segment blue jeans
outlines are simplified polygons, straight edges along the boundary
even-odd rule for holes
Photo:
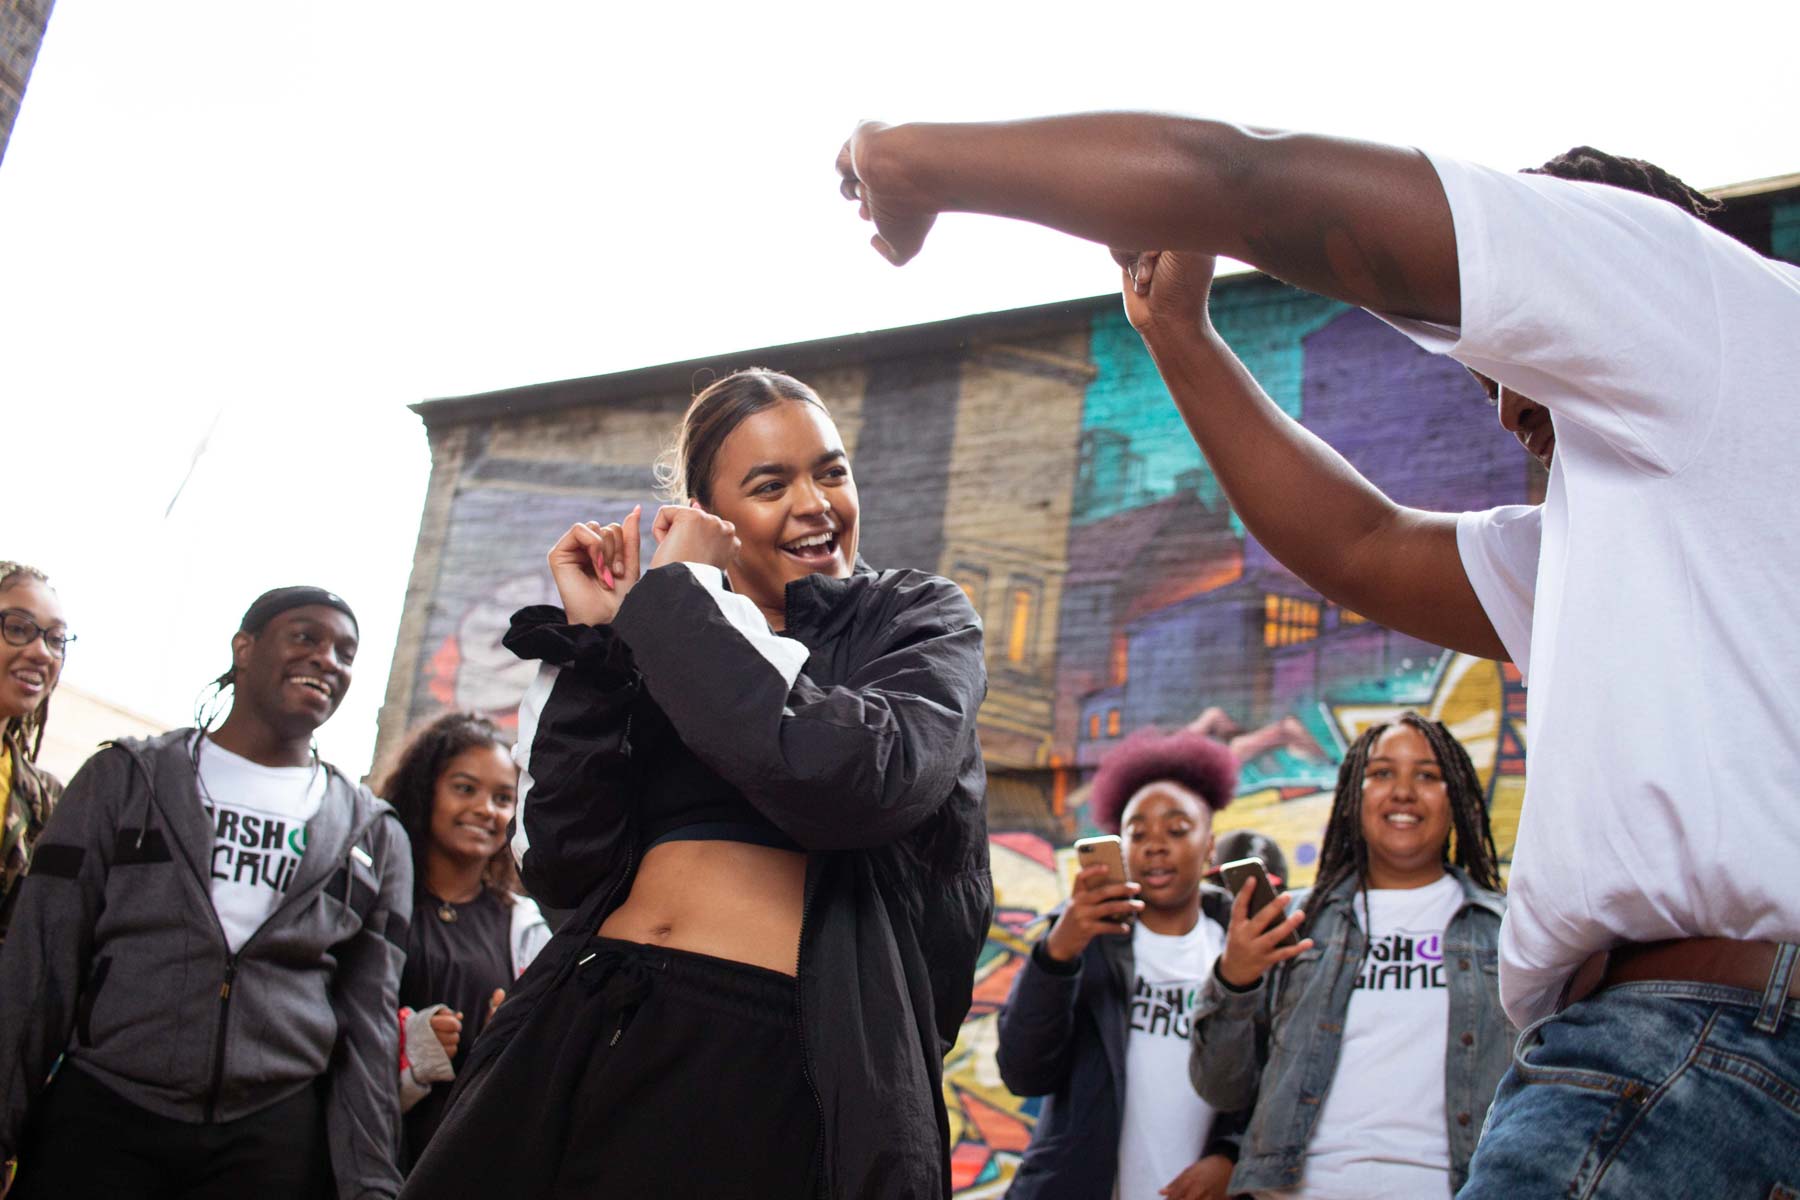
[[[1675,982],[1632,983],[1611,987],[1523,1030],[1495,1097],[1460,1200],[1535,1198],[1677,1197],[1800,1200],[1800,1001],[1783,998],[1798,953],[1785,946],[1764,995],[1710,984]]]

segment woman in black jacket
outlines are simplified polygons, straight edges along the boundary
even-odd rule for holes
[[[948,1197],[948,1130],[939,1072],[965,1013],[992,909],[976,713],[986,689],[979,619],[955,584],[914,570],[872,571],[857,558],[858,493],[837,430],[812,389],[779,373],[746,370],[702,390],[689,409],[665,480],[686,505],[665,507],[654,520],[655,555],[640,573],[638,521],[572,527],[549,554],[564,608],[519,612],[506,644],[544,666],[520,710],[523,880],[545,904],[579,907],[472,1050],[446,1122],[407,1184],[410,1196]]]

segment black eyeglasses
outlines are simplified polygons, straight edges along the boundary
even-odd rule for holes
[[[17,610],[6,610],[0,613],[0,634],[8,644],[25,648],[41,637],[49,653],[59,661],[65,658],[69,644],[77,640],[74,635],[53,632],[39,625],[29,615]]]

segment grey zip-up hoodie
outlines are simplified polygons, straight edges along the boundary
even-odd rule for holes
[[[339,1200],[394,1197],[401,1183],[395,1160],[398,1102],[393,1073],[398,1054],[397,991],[411,911],[412,865],[406,836],[392,808],[329,766],[325,797],[309,824],[305,854],[284,898],[262,926],[232,956],[210,897],[213,830],[199,795],[189,745],[195,731],[183,728],[148,740],[116,742],[96,753],[72,780],[38,842],[0,960],[0,1087],[5,1090],[0,1152],[18,1154],[25,1119],[58,1055],[129,1102],[158,1115],[188,1122],[230,1121],[259,1111],[324,1078],[328,1138]]]

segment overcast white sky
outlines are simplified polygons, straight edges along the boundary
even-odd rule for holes
[[[265,587],[305,580],[340,590],[359,611],[364,643],[352,693],[319,738],[326,755],[354,774],[367,769],[430,462],[412,401],[1099,293],[1117,280],[1100,249],[995,220],[947,218],[918,262],[897,272],[866,247],[867,232],[836,194],[832,158],[855,119],[987,119],[1095,108],[1163,109],[1429,146],[1508,168],[1539,161],[1580,141],[1655,160],[1704,187],[1800,170],[1792,55],[1800,20],[1792,2],[1667,12],[1640,4],[970,3],[712,5],[432,0],[325,5],[288,0],[59,0],[0,174],[0,457],[6,474],[0,552],[49,570],[80,634],[66,679],[172,724],[186,720],[200,685],[228,665],[228,640],[246,603]],[[162,514],[215,416],[210,445],[173,514]]]

